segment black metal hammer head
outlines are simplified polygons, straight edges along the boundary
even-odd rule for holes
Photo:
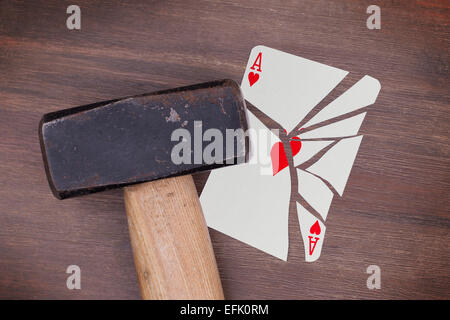
[[[61,199],[152,180],[191,173],[244,162],[247,158],[248,148],[245,141],[245,133],[247,129],[245,103],[238,85],[232,80],[222,80],[126,98],[107,101],[64,110],[44,115],[39,126],[40,143],[49,184],[55,196]]]

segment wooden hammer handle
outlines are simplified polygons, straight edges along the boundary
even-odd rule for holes
[[[134,185],[124,188],[125,203],[132,246],[137,273],[143,299],[224,299],[223,291],[211,242],[194,183],[191,175],[186,175]]]

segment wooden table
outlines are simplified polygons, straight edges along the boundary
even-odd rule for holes
[[[298,225],[291,223],[289,262],[284,262],[218,232],[210,230],[226,297],[232,299],[311,299],[360,298],[379,299],[450,299],[450,203],[449,199],[450,177],[449,117],[450,1],[375,1],[381,8],[381,30],[368,30],[366,9],[373,1],[221,1],[75,1],[81,9],[81,30],[68,30],[66,8],[73,2],[55,1],[0,1],[0,298],[138,299],[139,291],[130,245],[121,189],[63,201],[55,200],[48,188],[39,147],[37,129],[41,114],[82,104],[222,78],[230,78],[240,82],[251,47],[261,44],[350,71],[350,80],[368,74],[380,80],[382,89],[375,105],[371,108],[361,129],[365,136],[343,197],[334,200],[327,221],[327,234],[321,257],[316,263],[305,263]],[[67,290],[65,269],[72,263],[81,267],[81,290]],[[372,264],[381,267],[381,290],[368,290],[366,268]],[[204,175],[195,179],[200,190],[205,179]]]

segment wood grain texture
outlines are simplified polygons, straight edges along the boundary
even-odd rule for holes
[[[449,1],[375,1],[381,8],[382,30],[367,30],[366,9],[373,1],[334,1],[318,0],[296,1],[116,1],[77,1],[82,13],[81,31],[69,31],[65,26],[68,1],[4,1],[0,4],[0,298],[137,299],[140,295],[129,237],[122,192],[118,190],[61,201],[54,199],[47,185],[38,142],[37,127],[42,114],[82,104],[223,78],[240,81],[252,46],[262,44],[349,71],[348,84],[366,74],[378,79],[383,86],[376,102],[370,109],[360,131],[364,137],[343,197],[333,201],[326,223],[327,233],[320,260],[311,264],[304,261],[302,242],[294,214],[290,214],[290,247],[288,263],[281,261],[216,231],[209,229],[226,298],[231,299],[357,299],[450,299],[450,196],[450,75],[450,6]],[[81,290],[67,290],[65,269],[72,264],[80,265],[82,271]],[[381,290],[368,290],[366,268],[372,264],[381,266],[382,284]],[[195,177],[198,190],[203,187],[207,173]]]
[[[173,299],[179,300],[224,299],[221,282],[208,230],[192,176],[187,175],[144,183],[124,188],[124,198],[131,241],[142,297],[150,300]]]

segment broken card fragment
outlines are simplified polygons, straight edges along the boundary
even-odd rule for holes
[[[357,134],[364,119],[366,112],[364,112],[355,116],[326,125],[320,127],[307,132],[303,133],[299,135],[300,139],[314,139],[333,138],[353,136]]]
[[[250,101],[256,107],[278,123],[289,133],[312,109],[319,102],[340,82],[344,79],[348,72],[271,48],[263,46],[256,46],[251,51],[247,66],[241,84],[241,89],[246,100]],[[257,82],[252,82],[255,73],[259,76]]]
[[[299,169],[297,170],[298,176],[298,192],[313,208],[315,210],[322,216],[323,220],[326,220],[327,216],[333,197],[333,193],[321,179],[305,171]]]
[[[350,138],[342,139],[327,152],[314,164],[305,170],[316,175],[324,179],[330,183],[341,197],[343,193],[347,182],[363,136],[357,136]]]
[[[325,107],[308,122],[304,126],[305,128],[319,123],[354,111],[373,104],[377,97],[381,88],[381,84],[378,80],[366,75],[341,95]]]
[[[288,220],[290,192],[291,183],[289,170],[282,170],[276,176],[272,175],[271,161],[269,152],[270,146],[260,153],[257,147],[257,139],[252,139],[249,163],[217,169],[211,172],[202,192],[200,200],[208,226],[283,260],[287,260],[288,246]],[[248,125],[256,133],[269,136],[275,143],[280,141],[277,136],[264,126],[250,111],[248,117]],[[261,146],[266,142],[262,141]]]
[[[300,228],[303,240],[305,252],[305,260],[308,262],[312,262],[316,260],[320,257],[324,240],[324,237],[326,229],[325,225],[320,221],[306,209],[304,207],[297,203],[298,221],[299,219]]]
[[[294,166],[297,166],[296,167],[312,158],[322,150],[335,141],[333,140],[321,140],[317,141],[302,141],[302,143],[301,152],[294,156]]]

